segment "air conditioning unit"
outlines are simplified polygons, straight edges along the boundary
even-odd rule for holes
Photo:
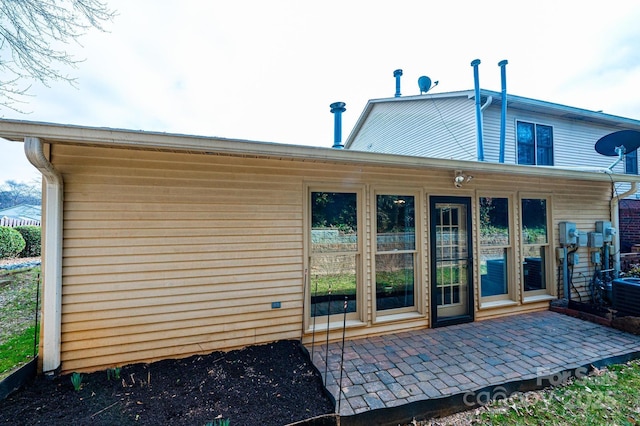
[[[640,278],[631,278],[622,278],[614,279],[612,285],[612,307],[619,312],[617,312],[617,316],[629,316],[640,317]]]

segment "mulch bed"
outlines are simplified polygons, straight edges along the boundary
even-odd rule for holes
[[[109,379],[106,370],[83,375],[81,390],[75,391],[68,374],[51,379],[39,376],[0,403],[0,424],[25,425],[43,424],[50,425],[209,425],[217,418],[229,419],[232,426],[280,426],[334,412],[334,406],[324,390],[320,376],[298,341],[279,341],[271,344],[252,346],[231,352],[219,352],[176,360],[165,360],[147,364],[135,364],[122,367],[119,379]]]

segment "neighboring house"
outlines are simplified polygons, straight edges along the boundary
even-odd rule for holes
[[[27,157],[43,173],[43,321],[39,363],[45,373],[84,371],[230,349],[282,339],[301,339],[305,342],[342,339],[344,322],[348,339],[458,323],[547,309],[550,302],[565,293],[556,253],[568,234],[559,232],[572,220],[581,231],[595,231],[597,221],[610,221],[617,227],[617,199],[612,197],[612,185],[619,182],[635,187],[640,176],[411,156],[202,137],[0,120],[0,137],[24,143]],[[584,261],[571,267],[574,277],[590,276],[594,268],[586,259],[600,248],[574,247]],[[588,281],[576,280],[574,295],[589,293]]]
[[[345,143],[345,149],[383,153],[499,163],[585,169],[611,167],[618,158],[601,155],[593,149],[597,141],[604,136],[620,130],[640,130],[640,121],[597,112],[508,94],[504,118],[502,93],[480,89],[480,109],[476,104],[475,90],[460,91],[370,100]],[[628,153],[612,169],[614,173],[638,174],[638,153],[634,151]],[[640,232],[623,236],[623,249],[627,250],[632,243],[640,243]],[[615,187],[618,193],[624,193],[629,187],[623,185]],[[640,194],[632,193],[629,198],[639,198]],[[477,119],[480,110],[480,127]],[[483,129],[479,137],[478,129]]]
[[[13,224],[20,225],[35,225],[39,226],[41,221],[41,206],[35,205],[21,204],[0,211],[0,226],[4,222]]]

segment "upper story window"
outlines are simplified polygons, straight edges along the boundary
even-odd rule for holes
[[[626,153],[625,156],[625,173],[628,174],[638,174],[638,161],[637,152],[635,149],[634,151]]]
[[[549,126],[520,121],[517,121],[517,146],[518,164],[531,165],[553,165],[553,128]]]

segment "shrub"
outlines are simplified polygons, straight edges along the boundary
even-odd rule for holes
[[[25,240],[19,232],[12,228],[8,227],[0,226],[0,258],[6,258],[15,257],[25,248],[26,244]]]
[[[41,227],[37,226],[19,226],[14,228],[14,229],[20,233],[25,241],[26,245],[24,249],[20,252],[19,257],[36,257],[41,255]]]

